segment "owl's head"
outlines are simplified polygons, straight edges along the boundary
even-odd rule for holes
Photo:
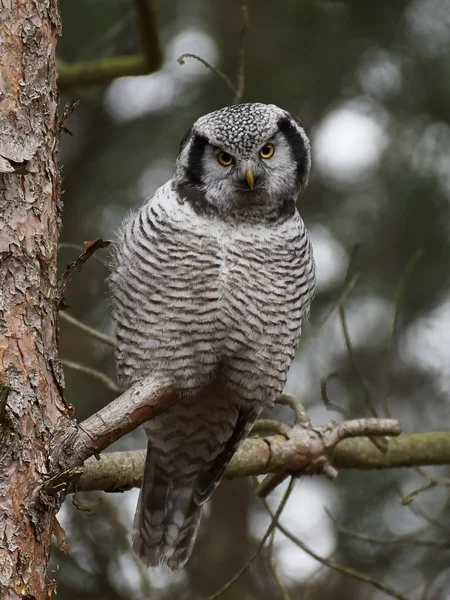
[[[191,203],[198,212],[217,214],[224,216],[239,215],[244,218],[253,216],[274,219],[285,213],[292,214],[295,209],[295,202],[300,191],[306,186],[310,167],[310,144],[303,127],[287,112],[274,105],[249,103],[230,106],[208,114],[198,119],[184,137],[181,143],[174,180],[174,185],[181,197]]]

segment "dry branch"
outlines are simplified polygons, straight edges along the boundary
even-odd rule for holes
[[[65,311],[59,313],[59,319],[64,321],[70,324],[79,329],[84,333],[97,340],[113,348],[115,347],[115,342],[114,338],[107,335],[99,331],[94,328],[89,326],[83,322],[77,319]]]
[[[90,242],[84,242],[85,250],[73,261],[67,265],[58,282],[58,289],[59,305],[61,303],[66,287],[73,277],[82,267],[87,260],[98,250],[108,247],[112,241],[109,240],[97,239]]]
[[[340,425],[328,424],[324,427],[293,426],[289,439],[282,435],[246,439],[228,465],[225,477],[230,478],[268,473],[297,474],[307,474],[322,473],[330,458],[335,467],[345,466],[350,469],[349,459],[352,455],[355,463],[361,464],[358,454],[361,450],[360,442],[364,442],[363,449],[369,465],[377,455],[387,462],[390,456],[390,451],[383,456],[368,440],[341,440],[352,435],[399,435],[399,426],[396,421],[369,419],[344,423]],[[84,466],[84,471],[76,485],[76,489],[86,491],[94,490],[121,491],[140,485],[145,457],[145,451],[104,453],[99,460],[91,459],[87,460]],[[343,454],[348,464],[342,465],[340,459]],[[396,444],[397,440],[389,440],[389,447]],[[450,433],[449,442],[448,462],[450,462]],[[339,451],[344,446],[344,453]],[[334,446],[339,443],[338,447],[333,450]]]
[[[108,83],[117,77],[145,75],[156,71],[160,68],[162,60],[158,37],[157,24],[154,11],[149,0],[134,0],[138,19],[137,20],[143,53],[138,55],[105,57],[88,61],[81,61],[74,63],[67,63],[63,61],[58,61],[58,85],[60,90],[76,87],[82,87],[97,84]]]
[[[46,488],[47,492],[58,489],[62,483],[78,473],[77,467],[83,465],[84,461],[91,456],[96,455],[124,435],[168,408],[176,400],[168,382],[150,377],[137,383],[105,407],[78,425],[73,423],[64,429],[58,432],[53,441],[50,460],[54,471],[57,471],[47,483]]]

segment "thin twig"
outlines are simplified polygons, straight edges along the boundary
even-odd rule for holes
[[[329,399],[328,392],[328,384],[331,379],[339,379],[340,377],[339,372],[332,372],[322,379],[320,383],[321,392],[322,400],[325,406],[328,410],[332,410],[342,415],[346,418],[350,418],[352,416],[350,411],[346,408],[334,403]]]
[[[423,533],[419,531],[406,535],[383,538],[378,537],[353,531],[340,525],[338,520],[329,510],[325,508],[325,512],[334,524],[337,532],[360,541],[377,545],[390,545],[394,544],[407,545],[445,549],[450,547],[450,542],[438,542],[430,540],[422,540],[416,538]]]
[[[414,490],[405,496],[403,497],[402,504],[406,505],[413,502],[414,498],[426,491],[432,489],[437,486],[450,486],[450,478],[433,477],[428,474],[425,470],[419,467],[416,467],[415,470],[419,475],[427,479],[428,483]]]
[[[62,242],[58,244],[58,249],[72,249],[83,252],[85,249],[83,246],[78,244],[66,242]],[[93,256],[92,254],[92,259],[100,264],[104,267],[105,267],[109,272],[110,268],[106,261],[99,257],[98,255],[94,254]]]
[[[115,393],[120,393],[124,391],[121,387],[116,384],[111,378],[102,372],[97,370],[69,360],[63,359],[61,361],[64,366],[68,368],[91,376],[102,382],[107,388],[109,390]]]
[[[276,511],[272,516],[272,520],[268,528],[257,549],[249,560],[238,572],[235,576],[231,579],[217,592],[208,598],[208,600],[216,600],[222,596],[248,569],[252,564],[259,554],[264,546],[267,540],[277,526],[279,518],[294,487],[294,479],[291,478],[290,482]]]
[[[273,544],[275,529],[272,535],[268,561],[269,568],[283,596],[283,600],[292,600],[287,589],[281,578],[278,568],[278,566],[275,560],[272,555],[273,551]]]
[[[312,550],[297,537],[295,536],[287,529],[283,525],[277,521],[276,527],[289,539],[306,553],[323,565],[340,572],[355,579],[368,583],[388,595],[397,600],[410,600],[405,596],[388,585],[368,575],[351,568],[340,564],[330,559],[325,558],[319,555]],[[266,500],[262,499],[263,504],[267,512],[272,516],[273,514]]]
[[[197,55],[192,53],[183,53],[176,61],[181,65],[185,65],[185,58],[193,58],[201,63],[219,77],[229,88],[233,94],[236,94],[236,89],[234,85],[226,74],[219,68],[212,65],[204,59]]]
[[[233,103],[238,104],[242,102],[245,86],[245,40],[249,22],[248,13],[248,0],[243,0],[241,5],[242,19],[240,38],[239,59],[237,73],[237,81]]]
[[[406,497],[404,496],[400,487],[397,483],[395,486],[398,493],[401,499],[402,505],[409,509],[415,516],[421,519],[426,523],[442,532],[448,537],[450,536],[450,532],[448,528],[444,526],[442,522],[438,518],[432,517],[425,511],[420,507],[418,503],[408,502]]]
[[[391,544],[409,545],[421,547],[429,547],[433,548],[446,549],[450,547],[450,542],[437,542],[430,540],[419,540],[407,537],[397,537],[381,538],[365,534],[358,533],[339,526],[335,529],[340,533],[363,542],[371,543],[377,545],[393,545]]]
[[[265,434],[270,433],[274,434],[277,433],[283,435],[287,438],[289,434],[291,428],[286,424],[280,421],[272,419],[259,419],[254,425],[250,433],[251,435],[265,433]]]
[[[76,327],[94,339],[100,341],[108,346],[115,347],[115,343],[114,338],[103,333],[94,328],[91,327],[69,314],[65,311],[59,311],[59,318]]]
[[[259,482],[255,490],[256,495],[260,497],[266,497],[287,478],[291,475],[287,472],[280,472],[276,473],[271,473],[267,474],[261,482]]]
[[[414,490],[405,496],[403,497],[402,504],[405,505],[409,504],[413,502],[414,498],[425,491],[432,489],[438,485],[435,481],[431,481],[425,485],[418,488]]]
[[[381,391],[383,398],[384,407],[386,416],[390,417],[388,398],[390,373],[392,366],[394,351],[397,338],[400,310],[406,285],[408,280],[417,264],[424,254],[424,249],[418,249],[408,262],[398,284],[394,300],[395,309],[393,322],[386,360],[383,372],[381,386]]]
[[[360,275],[359,273],[356,273],[346,285],[344,284],[343,288],[338,298],[329,311],[318,325],[312,328],[306,336],[302,337],[299,345],[298,350],[303,350],[323,327],[334,313],[339,307],[346,299],[353,289]]]
[[[366,403],[374,418],[378,416],[372,399],[372,392],[368,382],[359,368],[356,359],[351,340],[347,322],[344,303],[341,303],[339,307],[339,315],[345,343],[350,365],[353,372],[359,381],[364,392]],[[351,274],[355,260],[360,248],[360,244],[355,244],[352,248],[349,259],[348,267],[344,282],[344,285],[348,283],[351,279]]]
[[[76,108],[80,102],[80,99],[75,101],[71,101],[66,104],[64,108],[63,114],[57,119],[57,128],[59,133],[63,131],[68,134],[72,135],[71,131],[65,127],[65,123],[72,113]]]
[[[340,304],[339,311],[340,320],[348,357],[351,368],[362,388],[364,393],[365,402],[373,417],[379,417],[373,402],[371,387],[369,383],[361,371],[358,367],[349,332],[346,317],[344,305]]]
[[[290,407],[294,413],[294,423],[297,425],[308,425],[310,422],[306,411],[301,401],[293,396],[286,394],[282,394],[276,398],[276,403],[279,404]]]
[[[364,394],[365,403],[374,418],[379,417],[373,401],[371,388],[369,383],[359,368],[357,363],[350,336],[347,323],[344,305],[342,303],[339,308],[339,312],[340,320],[345,342],[347,353],[352,371],[362,387]],[[386,452],[387,448],[387,440],[380,438],[369,438],[376,447],[382,452]]]
[[[58,301],[57,305],[60,307],[66,287],[76,273],[81,269],[84,264],[97,250],[108,247],[110,245],[111,241],[99,238],[93,241],[85,242],[85,249],[83,253],[78,256],[76,260],[69,263],[58,281]]]
[[[283,595],[283,600],[290,600],[290,597],[286,588],[282,581],[276,562],[273,556],[274,544],[275,537],[276,531],[275,527],[270,537],[267,549],[267,557],[268,567],[273,576],[275,581],[280,589],[280,590]],[[258,483],[257,478],[253,478],[254,486],[256,490]]]

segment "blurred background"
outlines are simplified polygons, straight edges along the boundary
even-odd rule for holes
[[[310,186],[297,204],[310,232],[317,262],[318,291],[308,329],[291,370],[287,391],[302,399],[313,422],[391,414],[400,420],[404,433],[448,429],[450,376],[450,0],[387,1],[258,0],[249,5],[244,100],[278,104],[301,119],[312,141],[313,163]],[[233,102],[233,95],[221,79],[193,59],[180,66],[176,59],[185,52],[196,53],[235,80],[239,58],[241,11],[239,0],[172,0],[155,6],[162,67],[149,75],[119,78],[99,85],[66,87],[61,94],[61,112],[68,101],[81,101],[65,125],[73,135],[63,135],[61,158],[63,169],[64,206],[60,267],[73,260],[85,240],[111,237],[125,215],[138,206],[172,175],[181,137],[198,116]],[[448,467],[377,472],[342,471],[333,483],[322,477],[298,479],[280,522],[313,552],[336,565],[347,566],[396,591],[395,598],[441,600],[450,599],[450,513]],[[192,559],[180,574],[141,568],[130,553],[130,531],[138,490],[112,495],[88,494],[68,498],[59,515],[72,553],[69,557],[54,548],[51,571],[60,600],[207,599],[231,578],[251,556],[270,523],[268,513],[254,494],[251,480],[224,481],[207,507]],[[270,555],[265,548],[246,572],[222,597],[226,600],[375,599],[388,597],[382,590],[319,562],[278,531]],[[131,0],[60,0],[64,33],[58,45],[58,57],[67,63],[140,53],[141,45],[135,7]],[[65,294],[70,315],[107,334],[112,333],[106,286],[107,265],[91,258]],[[61,357],[115,378],[112,349],[61,320]],[[118,395],[96,376],[72,368],[66,367],[66,394],[80,421]],[[139,431],[121,440],[114,449],[144,448],[144,436]],[[336,410],[325,408],[320,383],[328,377],[327,393]],[[270,507],[277,508],[284,486],[269,497]],[[277,407],[275,417],[290,422],[289,409]],[[401,500],[424,485],[427,489],[406,503]],[[346,290],[344,315],[335,309]],[[343,316],[350,343],[345,343]]]

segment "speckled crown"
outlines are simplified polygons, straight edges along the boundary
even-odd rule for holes
[[[194,129],[206,135],[211,143],[220,147],[234,154],[247,154],[253,151],[277,131],[277,124],[279,119],[288,116],[286,112],[274,105],[268,105],[260,103],[247,103],[226,107],[210,113],[198,119],[194,125]]]

